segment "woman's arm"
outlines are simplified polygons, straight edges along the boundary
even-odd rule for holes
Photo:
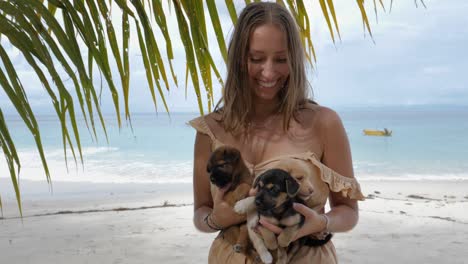
[[[245,217],[234,212],[233,208],[228,205],[223,199],[226,189],[217,190],[214,201],[213,200],[210,187],[209,177],[206,168],[208,160],[211,154],[211,140],[209,136],[201,133],[197,133],[195,141],[194,154],[194,174],[193,178],[194,208],[194,218],[193,220],[196,228],[203,232],[213,232],[218,231],[210,227],[212,227],[220,227],[225,228],[245,221]],[[208,221],[211,226],[206,223],[205,219],[208,215]]]
[[[324,231],[333,232],[343,232],[351,230],[357,224],[358,218],[358,205],[356,200],[343,197],[341,193],[330,192],[330,204],[331,210],[324,215],[321,215],[312,209],[302,204],[294,204],[294,209],[306,217],[303,225],[300,229],[295,239],[308,235]],[[322,146],[322,157],[321,162],[338,173],[344,176],[353,178],[354,176],[352,164],[351,153],[346,132],[338,115],[333,111],[327,108],[321,108],[319,113],[320,131]],[[262,219],[259,220],[261,224],[277,234],[281,232],[281,228],[273,225]]]
[[[337,113],[329,109],[325,108],[323,111],[323,133],[324,137],[323,144],[323,148],[322,163],[338,173],[346,177],[354,178],[354,174],[353,170],[351,152],[346,132],[343,126],[342,122]],[[330,204],[331,210],[325,214],[328,216],[328,231],[335,232],[343,232],[351,230],[357,223],[359,217],[357,200],[351,199],[342,196],[341,192],[330,192]]]
[[[211,151],[210,147],[211,143],[211,139],[207,135],[197,132],[195,141],[194,152],[193,188],[194,200],[194,218],[193,220],[196,228],[203,232],[215,232],[216,230],[211,229],[204,221],[205,217],[212,211],[213,203],[210,187],[209,178],[206,171],[206,167]]]

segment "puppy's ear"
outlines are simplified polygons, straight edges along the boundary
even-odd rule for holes
[[[299,191],[299,187],[300,187],[298,182],[292,177],[287,177],[286,180],[286,190],[289,197],[293,197],[296,196]]]
[[[207,163],[207,167],[206,169],[209,174],[211,174],[213,168],[216,164],[218,159],[219,153],[221,151],[221,147],[219,147],[212,151],[211,153]]]
[[[239,151],[237,149],[231,148],[233,149],[224,149],[223,154],[224,159],[229,161],[230,162],[235,164],[239,161],[240,157],[241,156]]]
[[[209,159],[207,163],[207,167],[206,169],[208,173],[211,173],[212,166],[213,160],[212,162],[213,158],[213,154],[214,156],[213,152],[212,155]]]
[[[262,175],[261,175],[257,177],[254,182],[253,187],[253,188],[257,188],[258,186],[258,184],[260,180],[262,177]]]

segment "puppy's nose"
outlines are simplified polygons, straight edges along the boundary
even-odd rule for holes
[[[261,206],[262,205],[262,201],[259,199],[255,199],[255,205],[257,206]]]

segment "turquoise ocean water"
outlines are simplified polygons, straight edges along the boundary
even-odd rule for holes
[[[449,179],[468,179],[468,107],[432,106],[393,106],[391,107],[360,107],[336,108],[342,119],[350,141],[353,157],[353,163],[356,177],[360,179],[384,179],[409,180],[430,179],[434,180]],[[194,113],[172,113],[170,120],[165,113],[132,114],[133,133],[130,127],[125,125],[119,130],[116,124],[114,116],[108,116],[107,126],[109,138],[108,144],[104,136],[100,136],[98,142],[93,141],[84,125],[81,126],[84,168],[79,161],[77,166],[69,154],[68,172],[65,165],[60,128],[54,116],[42,115],[38,117],[44,146],[53,181],[92,182],[175,183],[180,182],[190,183],[192,178],[194,130],[185,123],[198,115]],[[6,120],[16,142],[22,164],[21,179],[44,180],[45,176],[32,137],[17,117],[7,116]],[[394,131],[392,137],[371,137],[363,135],[363,128],[381,129],[386,127]],[[8,168],[3,158],[0,158],[0,178],[9,177]]]

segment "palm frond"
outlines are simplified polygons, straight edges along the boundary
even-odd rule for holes
[[[226,44],[225,44],[223,31],[221,26],[218,13],[215,2],[214,0],[207,0],[207,5],[210,15],[212,23],[216,36],[218,43],[218,44],[220,51],[225,63],[227,62],[227,53]]]
[[[225,0],[225,3],[226,5],[230,16],[233,24],[236,24],[238,15],[237,16],[236,10],[234,5],[233,0]]]
[[[108,142],[106,123],[101,110],[101,100],[112,100],[119,129],[122,125],[120,104],[123,100],[123,113],[127,122],[131,123],[130,91],[131,62],[129,48],[134,46],[140,52],[152,101],[157,112],[158,101],[162,102],[165,112],[170,113],[165,97],[165,92],[170,90],[172,82],[178,87],[178,80],[174,67],[174,32],[170,32],[167,18],[171,13],[177,20],[178,33],[184,48],[186,66],[185,71],[185,90],[192,84],[200,113],[204,114],[206,110],[211,111],[214,104],[214,87],[224,87],[222,77],[212,55],[213,43],[209,43],[207,26],[211,25],[215,33],[217,46],[225,63],[227,59],[227,47],[220,19],[221,4],[226,8],[233,24],[237,22],[237,7],[253,1],[236,2],[229,0],[222,1],[180,0],[96,0],[17,0],[13,1],[0,1],[0,37],[6,38],[11,45],[21,53],[44,89],[44,95],[48,97],[60,123],[65,163],[68,169],[68,149],[77,165],[79,160],[83,166],[81,135],[78,128],[77,115],[82,115],[91,138],[98,140],[96,122],[100,125]],[[4,47],[0,45],[0,56],[3,68],[0,67],[0,84],[3,90],[33,137],[41,159],[47,181],[51,182],[38,122],[29,104],[27,90],[18,75],[16,69]],[[312,39],[309,12],[304,0],[276,0],[289,8],[298,25],[307,58],[312,66],[317,60]],[[21,200],[18,177],[21,166],[20,159],[0,108],[0,144],[7,162],[21,214]],[[318,0],[332,39],[341,38],[334,0]],[[365,30],[372,35],[363,0],[356,0]],[[100,85],[94,85],[93,71],[98,71],[100,78]],[[101,98],[102,89],[108,89],[111,98]],[[121,23],[116,23],[111,17],[121,17]],[[136,43],[131,42],[131,38],[139,38]],[[209,13],[210,22],[204,20]],[[378,0],[384,10],[383,0]],[[424,0],[419,0],[424,7]]]
[[[365,12],[364,0],[356,0],[359,8],[360,10],[361,15],[363,23],[364,31],[366,28],[372,39],[372,33],[370,27],[369,22],[366,11]]]
[[[7,163],[9,168],[10,176],[15,192],[17,202],[20,215],[22,216],[21,195],[19,187],[19,175],[21,166],[19,158],[14,144],[9,132],[9,131],[2,111],[0,107],[0,146],[3,152]],[[2,216],[3,214],[3,207],[0,200],[0,207],[2,210]]]

